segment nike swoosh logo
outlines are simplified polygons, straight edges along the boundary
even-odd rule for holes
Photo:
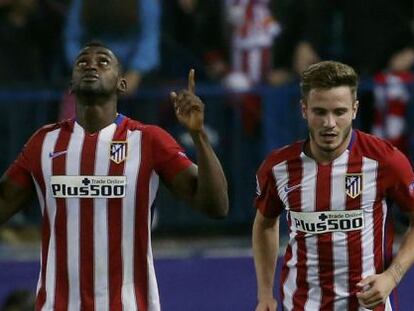
[[[63,151],[55,152],[49,152],[49,158],[53,159],[53,158],[63,155],[67,153],[67,150]]]
[[[302,184],[298,184],[290,187],[287,186],[289,185],[285,185],[284,187],[284,191],[285,193],[289,193],[294,190],[300,187],[301,185]]]

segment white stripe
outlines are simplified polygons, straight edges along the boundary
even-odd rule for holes
[[[364,278],[375,273],[374,246],[374,205],[377,192],[377,173],[378,165],[377,161],[363,157],[363,192],[361,202],[364,213],[364,228],[361,235],[362,249],[362,278]]]
[[[137,303],[134,285],[134,264],[133,260],[134,256],[135,214],[136,200],[136,192],[138,173],[141,160],[141,137],[142,133],[139,131],[129,131],[128,129],[127,137],[129,152],[129,156],[125,163],[124,174],[127,178],[127,192],[122,207],[122,261],[123,266],[122,301],[123,310],[133,311],[137,311]]]
[[[94,283],[95,305],[95,309],[101,311],[109,310],[109,289],[108,266],[108,234],[107,199],[94,199],[94,214]],[[113,123],[100,131],[97,142],[95,160],[95,168],[94,175],[99,176],[108,175],[109,169],[109,155],[111,144],[116,128],[116,124]]]
[[[67,228],[67,250],[68,254],[67,258],[68,274],[68,311],[75,311],[80,310],[80,202],[79,198],[66,198]],[[68,145],[66,161],[66,175],[71,175],[75,176],[80,174],[80,161],[84,139],[84,131],[76,122]]]
[[[382,204],[382,210],[383,214],[382,223],[382,246],[381,244],[382,249],[382,253],[383,259],[382,257],[383,265],[385,265],[385,257],[386,251],[385,247],[386,229],[386,223],[388,212],[388,207],[386,202],[385,199],[383,199]],[[386,267],[381,267],[384,268]]]
[[[42,173],[44,178],[46,194],[46,206],[45,206],[49,219],[50,231],[50,235],[47,259],[46,274],[45,286],[46,290],[46,300],[42,310],[52,310],[54,306],[55,294],[56,272],[56,262],[55,227],[56,206],[56,202],[50,193],[50,188],[49,179],[52,174],[52,160],[49,156],[49,152],[53,152],[60,129],[57,129],[46,134],[42,147],[41,159],[42,169]]]
[[[248,68],[249,78],[250,78],[252,82],[256,83],[260,81],[261,80],[262,62],[262,54],[261,49],[257,48],[248,51],[248,65],[247,63]]]
[[[157,192],[159,184],[159,178],[157,174],[153,172],[150,179],[149,190],[148,215],[148,245],[147,254],[148,276],[148,311],[160,311],[160,304],[158,288],[154,265],[151,240],[151,207],[155,199]]]
[[[284,298],[283,305],[286,311],[292,310],[293,306],[293,300],[292,302],[293,295],[296,289],[297,270],[296,266],[297,262],[297,246],[295,238],[297,233],[291,230],[289,236],[289,244],[292,250],[292,258],[285,264],[288,268],[288,273],[287,278],[283,287]],[[280,198],[284,204],[287,211],[290,209],[287,194],[284,190],[284,186],[288,184],[288,180],[287,161],[285,161],[280,163],[273,167],[272,171],[275,180],[278,193]]]
[[[321,291],[319,279],[319,263],[318,240],[317,235],[307,234],[305,240],[307,252],[307,261],[306,265],[307,269],[307,277],[306,277],[309,287],[308,297],[305,306],[304,310],[319,310],[321,298]],[[315,192],[316,186],[317,166],[315,161],[306,157],[303,152],[301,155],[303,166],[301,185],[301,210],[308,212],[316,212],[316,199]]]
[[[289,184],[288,183],[288,182],[287,162],[283,161],[272,168],[273,175],[275,180],[278,193],[280,200],[284,203],[286,210],[289,210],[289,205],[287,193],[284,190],[284,186]]]
[[[349,284],[349,279],[348,275],[349,269],[347,234],[346,232],[333,232],[332,235],[333,259],[333,265],[334,291],[335,295],[334,306],[334,310],[338,311],[347,310],[348,308]],[[349,153],[347,149],[342,155],[333,161],[332,165],[331,180],[331,195],[330,210],[346,210],[345,177],[348,169]]]
[[[285,283],[283,287],[284,298],[283,302],[283,306],[285,311],[289,311],[293,309],[293,295],[296,289],[297,267],[296,268],[297,262],[297,244],[295,239],[297,234],[291,230],[289,240],[289,245],[291,245],[292,252],[292,256],[290,260],[285,264],[288,268],[288,275]]]

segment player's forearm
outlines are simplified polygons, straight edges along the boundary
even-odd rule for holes
[[[204,212],[211,217],[224,217],[227,215],[229,208],[229,203],[227,189],[227,182],[221,165],[204,131],[199,131],[197,132],[192,132],[191,135],[195,145],[197,154],[198,175],[196,192],[193,201],[196,208]]]
[[[256,272],[258,291],[258,301],[268,298],[273,298],[274,279],[279,247],[279,221],[271,225],[270,226],[268,221],[262,222],[264,216],[257,215],[253,227],[253,235],[252,239],[254,260]]]
[[[410,268],[414,263],[414,251],[413,253],[414,245],[414,213],[412,213],[410,217],[411,221],[410,220],[410,225],[398,251],[390,266],[386,271],[391,274],[397,286],[405,274]]]

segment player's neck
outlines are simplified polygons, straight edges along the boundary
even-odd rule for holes
[[[99,131],[107,126],[112,123],[116,119],[117,115],[117,108],[116,104],[110,101],[106,101],[108,102],[91,104],[90,102],[87,104],[82,104],[81,102],[77,102],[76,107],[76,114],[77,122],[84,128],[86,132],[90,133],[94,133]]]

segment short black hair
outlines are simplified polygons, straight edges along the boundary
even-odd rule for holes
[[[110,48],[105,44],[101,41],[99,40],[93,39],[95,40],[88,41],[88,42],[84,44],[83,49],[85,48],[92,47],[99,47],[104,48],[110,50]]]

